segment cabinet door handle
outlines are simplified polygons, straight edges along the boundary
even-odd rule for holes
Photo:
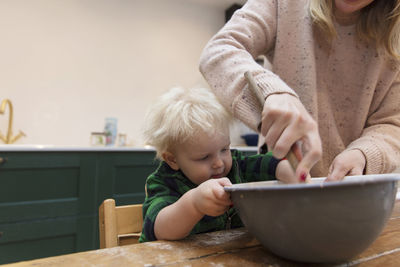
[[[6,163],[8,159],[6,158],[0,157],[0,165],[5,163],[5,161]]]

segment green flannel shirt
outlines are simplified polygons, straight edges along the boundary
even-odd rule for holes
[[[147,195],[143,207],[143,227],[139,242],[144,242],[156,240],[154,229],[155,220],[159,212],[164,208],[174,203],[186,192],[198,186],[192,182],[180,171],[176,171],[170,168],[168,164],[162,161],[156,171],[149,176],[146,181],[147,189]],[[279,160],[273,157],[271,153],[248,156],[243,156],[239,150],[232,150],[232,168],[227,176],[233,184],[258,181],[271,180],[275,180],[275,171]],[[194,234],[222,230],[232,227],[233,228],[242,227],[243,225],[234,207],[232,207],[222,215],[214,217],[205,215],[194,227],[190,234]]]

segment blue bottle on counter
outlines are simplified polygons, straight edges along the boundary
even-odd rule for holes
[[[116,139],[117,135],[117,118],[110,117],[105,119],[105,124],[104,131],[106,135],[106,144],[107,146],[111,146],[115,144]]]

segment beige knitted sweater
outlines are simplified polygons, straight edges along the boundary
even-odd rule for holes
[[[313,25],[309,13],[307,0],[248,0],[242,9],[237,11],[229,22],[212,38],[203,51],[200,61],[200,70],[223,104],[238,118],[254,130],[260,120],[261,108],[256,99],[247,88],[243,73],[250,70],[266,97],[271,94],[284,92],[297,95],[318,124],[323,146],[323,159],[315,165],[311,172],[312,177],[326,176],[330,165],[336,155],[346,149],[360,149],[367,158],[366,174],[392,172],[400,163],[400,94],[399,63],[386,56],[383,49],[378,49],[373,45],[358,41],[354,25],[345,25],[335,24],[338,35],[332,42],[328,42],[326,36]],[[263,54],[270,60],[270,70],[264,69],[252,59]]]

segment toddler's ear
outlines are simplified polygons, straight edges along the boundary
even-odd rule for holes
[[[166,151],[167,152],[163,152],[162,155],[163,160],[174,170],[176,171],[179,170],[179,167],[176,161],[176,159],[174,155],[170,152]]]

